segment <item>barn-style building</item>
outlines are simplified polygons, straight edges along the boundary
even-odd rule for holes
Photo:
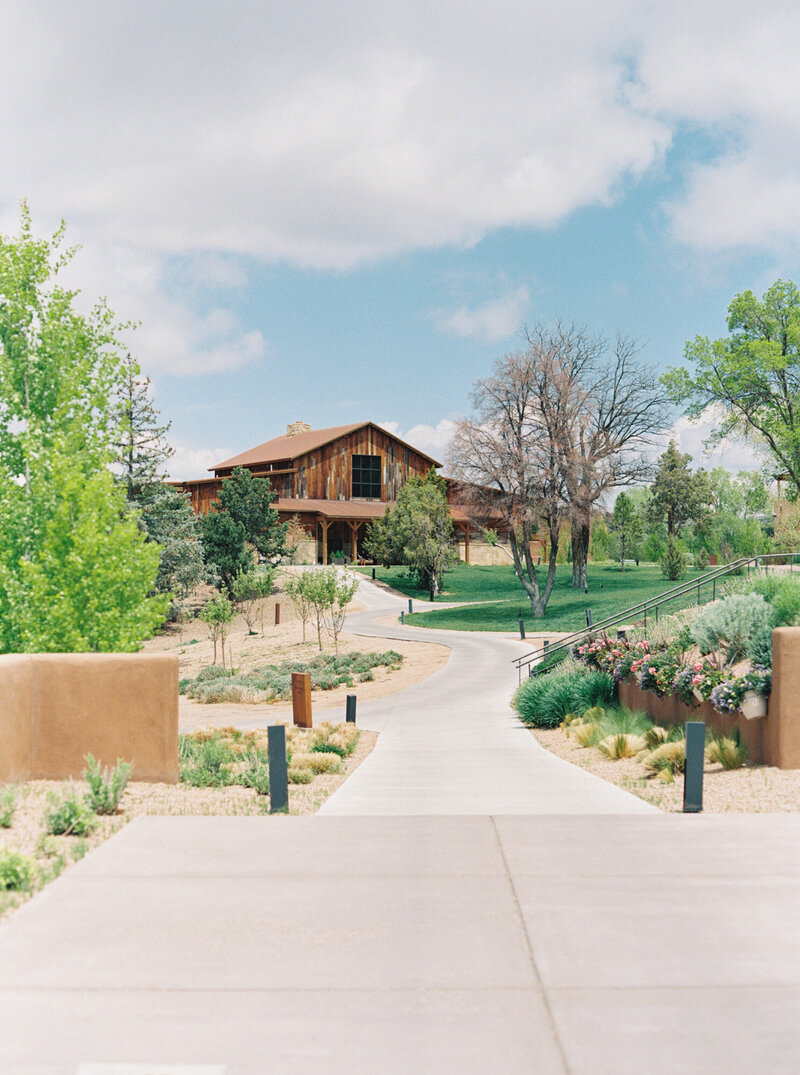
[[[303,421],[290,424],[286,433],[211,467],[213,477],[177,483],[190,494],[195,512],[207,513],[224,480],[238,467],[246,467],[255,476],[269,478],[278,498],[275,504],[282,522],[297,518],[308,536],[298,551],[302,561],[328,563],[335,552],[343,552],[351,561],[363,556],[362,544],[368,520],[382,517],[405,481],[414,476],[422,477],[432,468],[439,469],[442,464],[370,421],[316,430]],[[460,502],[457,484],[448,481],[448,499],[462,559],[469,563],[509,563],[507,554],[485,543],[469,506]]]

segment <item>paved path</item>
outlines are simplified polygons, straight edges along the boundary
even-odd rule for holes
[[[495,1070],[508,1075],[794,1075],[800,1070],[800,816],[662,815],[619,792],[612,802],[591,778],[542,752],[506,711],[511,641],[488,645],[471,635],[456,644],[450,663],[427,683],[361,709],[358,720],[383,728],[378,749],[328,805],[327,816],[276,818],[146,818],[138,820],[64,874],[0,927],[0,1075],[406,1075],[471,1075]],[[461,688],[468,702],[448,707],[446,699]],[[417,731],[425,735],[425,757],[413,749]],[[372,630],[365,612],[359,629]],[[473,816],[445,816],[455,808]]]
[[[158,1075],[191,1075],[195,1064],[206,1075],[407,1075],[477,1075],[491,1070],[511,1075],[796,1075],[800,1068],[800,822],[797,816],[660,817],[470,817],[150,818],[137,821],[62,876],[0,928],[0,1070],[6,1075]]]
[[[518,681],[511,660],[529,650],[531,645],[486,633],[424,630],[374,623],[397,614],[407,603],[364,580],[357,594],[366,611],[348,617],[347,631],[392,639],[441,642],[452,648],[451,658],[441,670],[412,688],[359,706],[357,714],[358,725],[381,732],[374,752],[322,807],[321,814],[382,815],[580,813],[657,813],[657,809],[634,796],[559,759],[542,748],[511,711],[509,701]],[[342,711],[334,711],[325,718],[343,719]],[[415,608],[431,606],[415,602]]]

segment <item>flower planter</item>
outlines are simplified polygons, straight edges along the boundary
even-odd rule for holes
[[[765,695],[755,691],[747,691],[743,696],[740,707],[743,714],[747,719],[754,719],[766,716],[767,712],[767,698]]]
[[[702,704],[705,699],[701,691],[694,687],[692,693],[694,698],[698,704]]]

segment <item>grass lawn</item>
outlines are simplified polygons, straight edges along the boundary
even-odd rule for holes
[[[617,564],[589,565],[589,594],[572,590],[572,565],[561,565],[557,570],[555,585],[543,620],[531,617],[529,601],[510,566],[471,566],[460,564],[445,575],[442,602],[461,602],[465,607],[418,613],[405,617],[408,623],[430,627],[464,630],[516,631],[520,613],[529,630],[569,631],[585,627],[585,608],[590,607],[595,622],[699,576],[699,572],[691,570],[677,583],[666,581],[658,565],[640,565],[621,572]],[[403,567],[376,567],[376,577],[409,596],[427,600],[429,595],[414,585]],[[670,612],[693,602],[690,594],[688,598],[668,607]],[[371,568],[361,569],[371,575]],[[492,604],[473,604],[478,601]]]

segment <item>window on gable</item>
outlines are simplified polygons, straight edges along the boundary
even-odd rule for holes
[[[381,455],[352,455],[352,497],[363,499],[381,499]]]

